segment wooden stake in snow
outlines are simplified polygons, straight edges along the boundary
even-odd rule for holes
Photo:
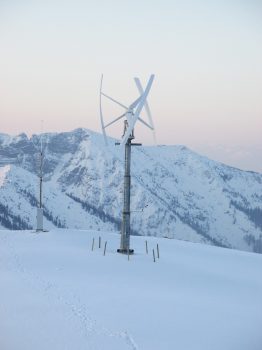
[[[94,249],[94,245],[95,239],[93,237],[92,246],[92,252]]]
[[[157,254],[158,260],[160,256],[159,255],[159,245],[157,243]]]
[[[106,252],[107,242],[106,240],[104,247],[104,251],[103,255],[105,256]]]
[[[153,260],[155,263],[155,252],[153,248]]]
[[[99,248],[101,248],[101,237],[99,235]]]
[[[148,244],[146,239],[145,243],[146,247],[146,254],[148,254]]]
[[[129,248],[127,249],[128,253],[128,261],[130,258],[130,253]]]

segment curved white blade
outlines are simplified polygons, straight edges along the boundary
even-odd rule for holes
[[[151,87],[154,79],[154,75],[151,75],[149,79],[148,83],[145,90],[142,95],[140,100],[133,117],[132,116],[132,121],[130,122],[123,138],[122,137],[121,146],[125,145],[133,130],[136,122],[139,116],[141,111],[144,106],[145,102]]]
[[[143,93],[143,91],[140,95],[129,107],[130,110],[134,109],[138,104],[140,101],[142,97]]]
[[[107,141],[107,135],[106,135],[104,122],[102,110],[102,89],[103,77],[103,73],[101,77],[100,88],[100,118],[101,126],[103,134],[104,140],[106,145],[108,144]]]
[[[155,129],[153,121],[151,112],[147,101],[145,101],[145,105],[144,103],[145,108],[151,127],[153,134],[154,141],[155,145],[157,143],[156,138]],[[134,78],[136,85],[140,94],[142,95],[144,91],[140,81],[138,77]]]

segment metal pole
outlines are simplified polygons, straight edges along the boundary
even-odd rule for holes
[[[124,200],[122,216],[121,236],[120,247],[116,252],[127,254],[133,254],[134,250],[130,248],[130,236],[131,232],[130,225],[130,215],[131,217],[130,205],[131,180],[130,168],[131,166],[131,146],[142,146],[138,143],[132,143],[132,141],[135,137],[134,136],[134,129],[131,134],[127,140],[125,146],[125,164],[124,187]],[[124,124],[124,135],[128,125],[127,119]],[[131,114],[130,116],[132,118],[132,113],[128,112]]]
[[[128,252],[132,255],[133,251],[130,247],[130,199],[131,177],[130,173],[131,155],[131,142],[134,137],[133,136],[133,135],[128,138],[128,139],[125,146],[125,164],[124,187],[124,202],[122,216],[121,238],[120,245],[120,249],[118,249],[118,252],[127,254]]]
[[[103,255],[105,256],[106,252],[107,242],[106,240],[104,247],[104,251]]]
[[[39,201],[39,208],[42,208],[42,189],[43,175],[42,177],[43,173],[42,169],[43,167],[42,168],[43,165],[43,155],[41,150],[40,157],[40,186]]]
[[[42,198],[42,194],[43,176],[43,158],[42,143],[41,145],[40,157],[39,176],[39,205],[37,209],[37,226],[36,231],[43,231],[43,217]]]
[[[155,253],[154,249],[152,250],[153,254],[153,260],[155,263]]]

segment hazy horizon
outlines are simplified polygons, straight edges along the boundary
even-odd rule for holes
[[[191,146],[184,144],[180,144],[186,146],[198,153],[211,159],[225,164],[233,167],[248,171],[253,171],[262,173],[262,163],[258,161],[261,157],[262,151],[262,147],[260,146],[246,147],[245,149],[238,146],[233,147],[229,148],[222,145],[207,144],[200,144]],[[0,133],[1,134],[6,134],[10,136],[18,136],[23,133],[25,133],[29,139],[36,134],[41,134],[41,132],[33,133],[27,133],[23,131],[14,134],[4,133]],[[43,133],[55,133],[59,133],[59,131],[43,131]],[[67,130],[63,132],[70,132],[74,130],[83,127],[79,127],[72,130]],[[101,131],[97,131],[86,128],[86,129],[100,133],[102,137]],[[176,143],[175,143],[171,143],[168,145],[180,145]],[[144,143],[143,145],[149,145]],[[121,137],[117,137],[118,139]],[[156,144],[159,145],[159,143]]]

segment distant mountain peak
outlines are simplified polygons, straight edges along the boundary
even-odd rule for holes
[[[134,234],[166,236],[170,231],[176,238],[247,250],[262,251],[262,174],[242,171],[211,160],[182,145],[173,146],[143,146],[132,149],[132,188],[131,192],[132,230]],[[123,189],[124,152],[114,145],[115,140],[110,138],[108,148],[104,144],[103,135],[87,129],[79,128],[72,131],[59,133],[47,133],[43,134],[44,152],[44,209],[46,225],[50,227],[90,228],[120,231]],[[0,203],[3,213],[0,217],[0,226],[10,228],[20,228],[35,227],[35,210],[38,200],[38,162],[39,156],[36,145],[42,135],[33,135],[30,139],[23,133],[16,137],[0,136],[0,160],[1,172],[4,173],[4,167],[13,164],[8,176],[12,176],[12,181],[4,181],[0,189]]]

